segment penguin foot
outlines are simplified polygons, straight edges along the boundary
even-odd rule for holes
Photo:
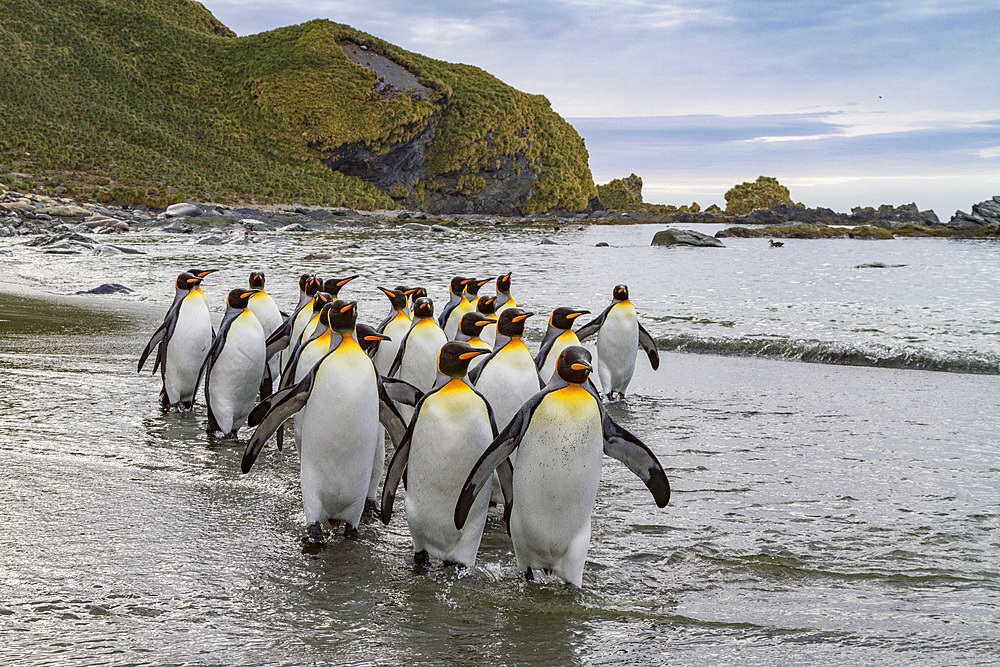
[[[534,576],[533,572],[531,568],[527,568],[524,572],[524,577],[526,581],[532,581],[534,580]]]
[[[496,501],[490,500],[488,504],[488,507],[491,508],[498,506],[498,504]]]
[[[378,501],[371,499],[366,499],[364,512],[373,516],[378,516],[380,513],[380,509]]]
[[[224,439],[234,441],[238,441],[237,431],[235,430],[234,430],[229,433],[224,435]]]
[[[358,539],[358,535],[359,535],[357,527],[351,525],[345,522],[344,537],[348,539]]]
[[[442,566],[447,568],[452,567],[461,568],[465,568],[465,565],[459,562],[455,561],[447,560],[443,560]]]
[[[414,553],[414,561],[415,565],[426,565],[429,561],[429,556],[427,550],[422,550]]]
[[[328,520],[331,528],[331,531],[335,532],[339,530],[343,522],[339,520],[331,519]]]
[[[307,534],[303,538],[302,543],[314,545],[321,545],[325,543],[322,527],[320,522],[315,522],[307,526]]]
[[[544,568],[543,570],[544,574],[549,575],[553,574],[552,573],[552,569],[550,568]]]

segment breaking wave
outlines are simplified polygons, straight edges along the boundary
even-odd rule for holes
[[[749,356],[829,364],[996,375],[1000,375],[1000,359],[990,355],[971,355],[915,348],[895,348],[874,344],[857,345],[810,340],[763,338],[747,338],[701,337],[689,335],[677,335],[657,338],[657,347],[671,351],[732,356]]]

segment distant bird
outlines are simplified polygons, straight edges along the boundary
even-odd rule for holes
[[[778,242],[773,239],[772,238],[769,242],[770,247],[783,247],[783,242]]]

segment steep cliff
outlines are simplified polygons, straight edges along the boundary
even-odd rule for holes
[[[6,0],[0,7],[0,177],[15,172],[32,188],[159,204],[185,196],[226,201],[296,201],[363,208],[405,206],[440,212],[526,213],[554,209],[582,210],[595,193],[582,138],[552,110],[546,98],[517,91],[478,68],[432,60],[340,24],[320,20],[238,38],[198,3],[187,0]]]

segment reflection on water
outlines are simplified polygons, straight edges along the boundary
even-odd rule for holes
[[[560,664],[602,660],[631,663],[780,662],[990,662],[1000,651],[997,474],[1000,470],[1000,388],[991,376],[843,367],[666,353],[656,374],[641,359],[628,401],[610,406],[612,416],[650,445],[663,463],[674,489],[669,507],[658,511],[644,487],[617,462],[606,460],[583,592],[550,580],[528,584],[520,578],[498,515],[490,518],[476,569],[414,568],[403,514],[386,527],[367,520],[357,540],[336,539],[317,553],[304,552],[296,454],[267,447],[250,475],[239,474],[240,445],[206,439],[203,405],[192,414],[162,414],[156,406],[157,377],[135,374],[136,357],[168,304],[171,275],[189,264],[222,266],[205,287],[217,302],[255,266],[271,267],[269,288],[284,306],[294,301],[294,277],[301,270],[364,273],[349,289],[368,321],[376,321],[387,306],[373,285],[424,281],[443,298],[443,275],[515,268],[515,298],[543,314],[556,305],[602,306],[610,285],[626,281],[654,336],[710,324],[675,324],[658,313],[734,322],[728,329],[750,328],[734,295],[708,300],[704,287],[732,276],[731,268],[702,266],[703,278],[680,276],[694,252],[651,255],[636,242],[630,262],[597,258],[591,240],[627,241],[638,231],[598,228],[582,231],[472,232],[463,246],[453,238],[405,239],[399,232],[296,237],[296,243],[239,248],[148,244],[140,265],[70,255],[48,288],[73,292],[82,279],[122,281],[139,290],[139,297],[84,301],[96,309],[0,296],[0,661],[177,662],[471,662]],[[987,297],[972,298],[993,279],[980,272],[939,307],[940,348],[996,354],[988,339]],[[817,275],[850,274],[845,265],[933,255],[905,242],[837,249],[837,270],[816,267]],[[335,262],[303,266],[300,257],[313,249],[339,252],[348,237],[369,245]],[[901,298],[899,319],[878,323],[882,332],[931,326]],[[789,297],[788,285],[767,286],[746,279],[772,301],[815,312]],[[811,322],[778,309],[774,326],[809,330]],[[40,275],[23,248],[11,264],[17,275]],[[855,314],[815,325],[818,337],[837,334]],[[938,242],[956,257],[979,249]],[[538,246],[543,234],[573,246]],[[941,273],[944,261],[928,262],[922,270]],[[806,262],[791,243],[789,261]]]

